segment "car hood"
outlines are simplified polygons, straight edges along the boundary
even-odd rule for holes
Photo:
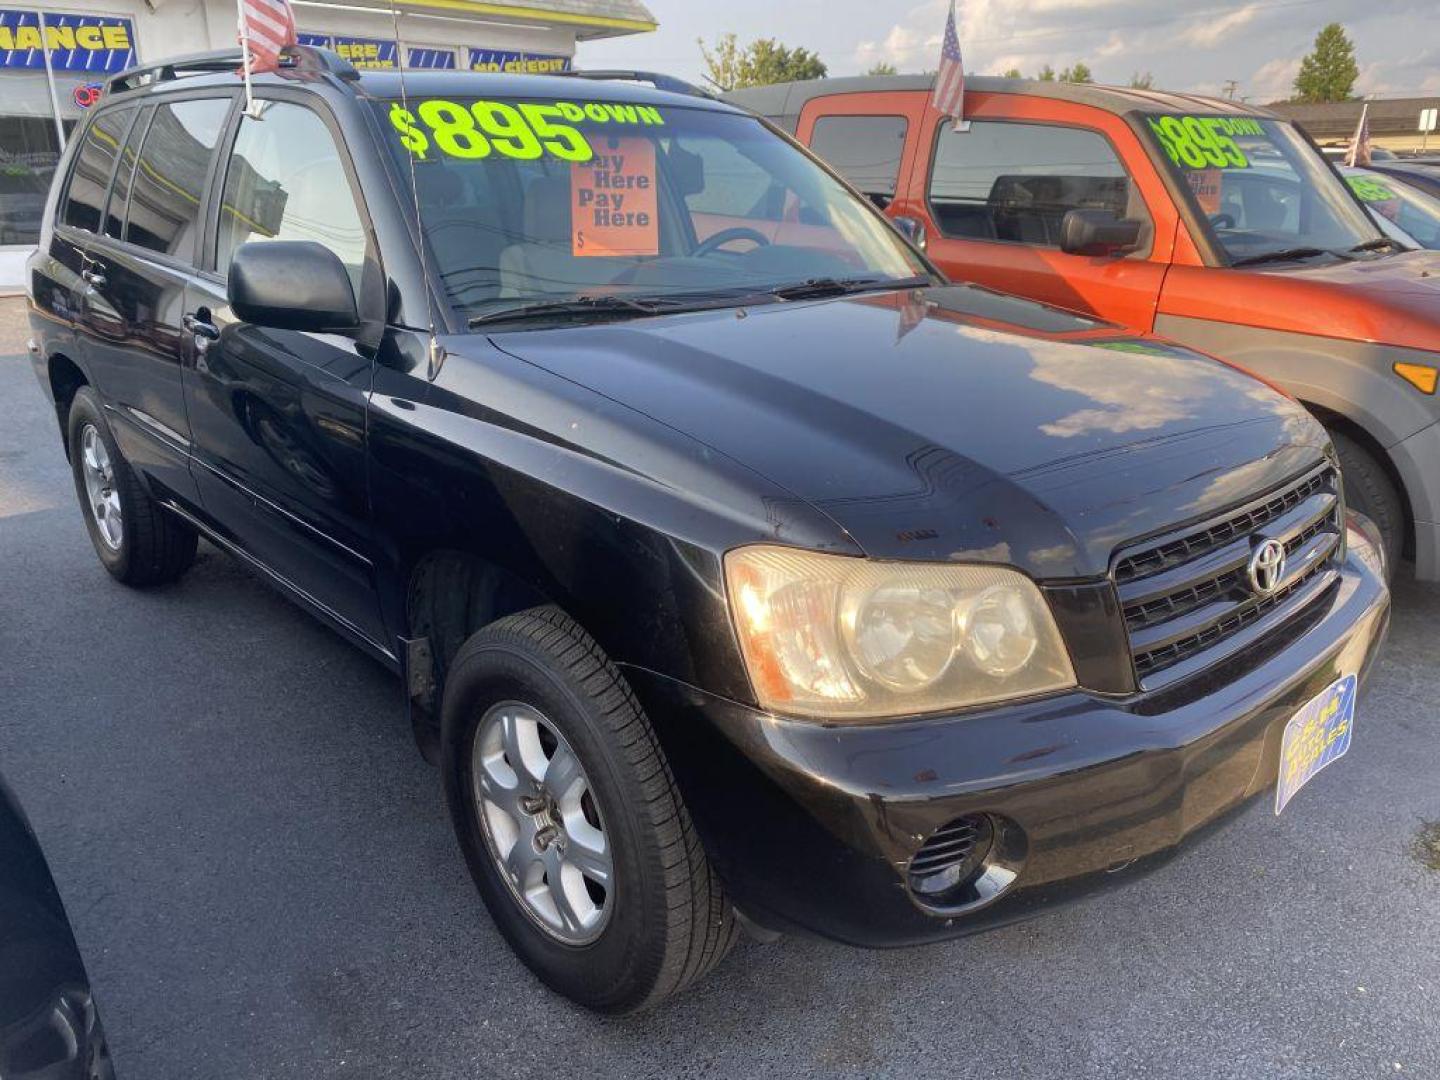
[[[1016,565],[1043,579],[1103,576],[1115,546],[1234,504],[1319,460],[1327,440],[1303,410],[1246,373],[1171,345],[1123,336],[1111,326],[973,287],[948,288],[701,312],[588,327],[493,334],[493,344],[522,359],[635,409],[739,461],[830,515],[871,557],[944,560],[980,559]]]
[[[1258,314],[1265,326],[1271,326],[1270,313],[1279,321],[1273,328],[1440,352],[1440,251],[1416,250],[1376,258],[1317,265],[1297,264],[1257,271],[1241,291],[1247,309]]]

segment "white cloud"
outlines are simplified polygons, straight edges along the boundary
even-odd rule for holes
[[[1293,90],[1293,84],[1300,67],[1300,57],[1282,58],[1271,59],[1257,69],[1243,85],[1242,91],[1248,99],[1258,103],[1265,103],[1289,98]]]
[[[1227,40],[1231,34],[1254,20],[1260,9],[1258,4],[1250,4],[1235,11],[1217,17],[1212,20],[1197,22],[1187,28],[1180,37],[1183,44],[1206,49],[1212,48]]]

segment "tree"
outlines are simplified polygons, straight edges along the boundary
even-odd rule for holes
[[[741,48],[734,32],[720,36],[712,53],[702,38],[698,41],[705,64],[705,79],[722,92],[740,88],[822,78],[827,75],[827,68],[817,55],[804,48],[791,49],[773,39],[758,39]]]
[[[898,70],[895,65],[885,61],[880,61],[875,64],[865,73],[870,76],[892,76],[897,74]]]
[[[1070,83],[1093,83],[1092,72],[1084,62],[1076,62],[1073,66],[1063,69],[1059,76],[1059,81]]]
[[[1142,90],[1152,90],[1154,78],[1151,72],[1147,71],[1143,73],[1137,72],[1133,74],[1129,82],[1130,88]]]
[[[1306,103],[1327,103],[1351,100],[1353,87],[1359,73],[1353,44],[1340,23],[1330,23],[1317,34],[1312,52],[1304,57],[1294,82],[1295,100]]]
[[[1056,80],[1056,75],[1054,70],[1047,62],[1039,72],[1036,77],[1038,81],[1047,82],[1052,82]]]
[[[1015,67],[1010,67],[1003,73],[1002,78],[1015,79],[1024,78],[1019,68]]]

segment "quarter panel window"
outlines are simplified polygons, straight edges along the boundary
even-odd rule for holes
[[[123,238],[125,218],[131,185],[141,141],[144,137],[149,116],[143,112],[132,126],[120,155],[120,161],[107,205],[104,221],[104,235],[116,239]]]
[[[62,219],[62,223],[93,232],[99,232],[108,188],[122,141],[134,109],[117,109],[98,115],[86,131],[71,174],[66,204]]]
[[[206,176],[231,104],[229,97],[187,100],[159,105],[146,134],[135,172],[124,239],[143,248],[187,260],[193,259],[200,222]]]
[[[1131,178],[1108,141],[1096,131],[1038,124],[976,121],[964,132],[945,124],[939,137],[929,190],[932,212],[943,235],[954,238],[1004,241],[1058,248],[1064,215],[1071,209],[1105,209],[1121,217],[1149,222],[1149,216]]]
[[[892,198],[896,191],[908,126],[907,119],[899,116],[827,116],[816,121],[811,136],[811,149],[866,195]]]
[[[263,119],[244,117],[228,165],[219,226],[217,266],[227,269],[236,250],[246,243],[281,240],[317,242],[335,253],[348,270],[358,295],[367,248],[366,232],[339,153],[328,128],[318,115],[308,108],[285,102],[262,102]]]

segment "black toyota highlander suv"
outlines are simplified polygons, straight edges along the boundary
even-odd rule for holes
[[[613,79],[356,72],[335,55],[301,48],[244,103],[232,55],[175,61],[116,77],[63,161],[29,273],[34,367],[54,404],[87,527],[102,563],[120,582],[146,587],[180,577],[205,536],[398,673],[420,748],[438,763],[461,849],[493,917],[517,953],[549,985],[592,1008],[620,1012],[664,999],[716,965],[744,925],[881,947],[954,937],[1134,875],[1257,794],[1276,790],[1275,807],[1350,745],[1356,690],[1386,629],[1389,601],[1371,528],[1344,510],[1332,447],[1306,411],[1240,370],[1103,323],[945,279],[851,187],[766,122],[701,95]]]

